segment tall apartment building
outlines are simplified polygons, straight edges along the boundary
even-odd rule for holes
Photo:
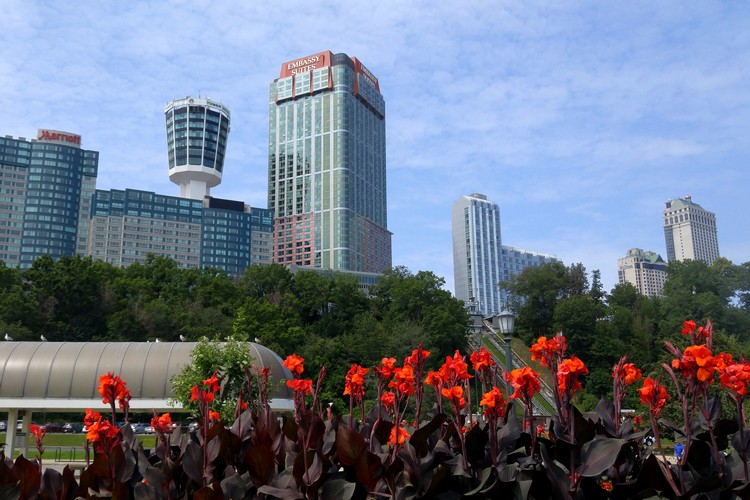
[[[668,261],[683,260],[701,260],[710,265],[719,257],[719,252],[716,219],[715,214],[704,209],[699,205],[693,202],[689,194],[682,198],[673,199],[666,202],[666,207],[663,214],[664,220],[664,230]]]
[[[65,132],[41,129],[36,140],[0,138],[0,259],[10,266],[30,267],[36,258],[48,254],[56,258],[61,256],[84,255],[119,266],[145,261],[149,253],[174,259],[182,267],[212,267],[237,276],[252,264],[271,264],[273,255],[273,212],[265,208],[254,208],[240,201],[227,200],[209,196],[210,188],[221,183],[229,123],[229,109],[211,100],[186,98],[169,103],[165,109],[170,180],[180,185],[180,196],[168,196],[135,189],[96,190],[98,152],[80,149],[81,136]]]
[[[649,251],[645,251],[638,248],[634,248],[629,250],[624,258],[618,259],[618,277],[619,283],[629,283],[633,285],[640,294],[647,296],[662,296],[664,284],[666,283],[667,277],[666,269],[667,264],[659,254]]]
[[[357,58],[326,51],[284,63],[279,76],[269,87],[269,131],[268,208],[274,211],[274,259],[277,263],[342,271],[382,272],[392,267],[391,234],[387,228],[385,124],[385,107],[378,80]]]
[[[479,314],[487,316],[499,313],[504,305],[508,303],[508,291],[499,287],[500,281],[507,281],[530,266],[537,266],[558,260],[553,256],[502,245],[500,214],[499,206],[487,200],[486,195],[475,193],[461,198],[452,206],[452,228],[455,296],[471,307]]]
[[[174,259],[180,267],[209,267],[223,270],[232,275],[239,275],[252,264],[271,264],[273,220],[272,212],[266,209],[254,208],[240,202],[209,197],[199,200],[164,195],[138,190],[97,190],[94,196],[90,246],[87,253],[94,258],[124,267],[136,262],[144,263],[149,253]]]
[[[30,267],[34,260],[42,255],[67,256],[83,253],[89,237],[88,223],[98,166],[98,152],[81,149],[81,135],[47,129],[38,129],[37,139],[14,138],[8,135],[0,139],[0,259],[10,266]]]

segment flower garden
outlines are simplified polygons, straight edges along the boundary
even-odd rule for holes
[[[594,412],[581,413],[574,403],[587,369],[583,361],[568,352],[565,336],[540,337],[530,350],[532,359],[552,375],[556,412],[549,421],[535,418],[532,399],[541,386],[539,373],[529,366],[505,373],[484,348],[465,356],[457,351],[434,372],[426,368],[430,353],[419,346],[401,362],[386,357],[375,367],[351,366],[341,386],[349,401],[349,414],[338,416],[318,398],[326,372],[325,365],[315,378],[306,377],[303,358],[292,354],[283,361],[294,377],[286,382],[294,394],[294,413],[276,415],[269,405],[269,371],[252,366],[245,369],[246,389],[240,393],[233,423],[223,423],[211,406],[222,382],[218,371],[193,387],[190,398],[198,404],[200,425],[193,433],[174,427],[169,414],[154,415],[152,422],[158,441],[152,450],[146,450],[128,427],[115,427],[118,409],[127,421],[130,395],[125,382],[111,372],[100,377],[99,393],[112,418],[89,409],[85,416],[88,465],[77,479],[68,467],[61,472],[43,466],[44,430],[32,425],[37,451],[36,458],[4,459],[0,465],[1,498],[88,498],[101,497],[159,499],[268,498],[291,499],[343,498],[530,498],[746,498],[750,496],[748,462],[750,439],[745,408],[750,362],[712,351],[713,327],[686,320],[682,332],[691,345],[681,350],[669,341],[664,344],[673,359],[649,378],[624,357],[612,368],[613,400],[602,399]],[[623,418],[622,405],[629,390],[649,409],[642,417]],[[680,458],[667,457],[660,442],[663,431],[675,436],[683,448]],[[668,397],[681,403],[681,423],[660,417]],[[434,392],[436,404],[424,408],[425,390]],[[365,408],[366,391],[378,402]]]

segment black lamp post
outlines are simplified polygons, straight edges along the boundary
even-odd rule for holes
[[[503,334],[506,347],[506,372],[509,373],[513,370],[513,366],[511,344],[511,339],[514,329],[515,315],[510,311],[505,308],[498,314],[498,318],[500,331]],[[506,386],[509,396],[512,392],[510,382],[506,382]]]

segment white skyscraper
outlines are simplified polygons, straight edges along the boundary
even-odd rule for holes
[[[529,266],[537,266],[556,260],[553,256],[502,245],[501,236],[500,210],[498,205],[488,201],[485,195],[477,193],[462,197],[452,206],[452,225],[455,295],[459,299],[476,308],[476,312],[486,316],[499,313],[507,300],[507,291],[499,287],[500,281],[506,281]]]
[[[642,295],[649,296],[661,296],[663,292],[663,287],[666,282],[667,276],[666,271],[667,263],[656,253],[635,248],[629,250],[624,258],[618,259],[618,273],[619,283],[631,283]]]
[[[704,209],[699,205],[693,202],[689,194],[684,197],[667,201],[664,213],[664,230],[668,261],[683,260],[701,260],[710,265],[719,257],[718,239],[715,214]]]

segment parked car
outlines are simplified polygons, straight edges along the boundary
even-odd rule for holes
[[[48,422],[39,426],[44,429],[46,433],[62,433],[64,424],[59,422]]]
[[[77,423],[64,423],[62,432],[65,433],[80,433],[82,432],[84,427],[83,424]]]
[[[146,423],[130,423],[131,428],[134,433],[137,434],[142,434],[146,433],[146,429],[150,426]]]
[[[0,421],[0,432],[6,432],[7,430],[7,421]]]

